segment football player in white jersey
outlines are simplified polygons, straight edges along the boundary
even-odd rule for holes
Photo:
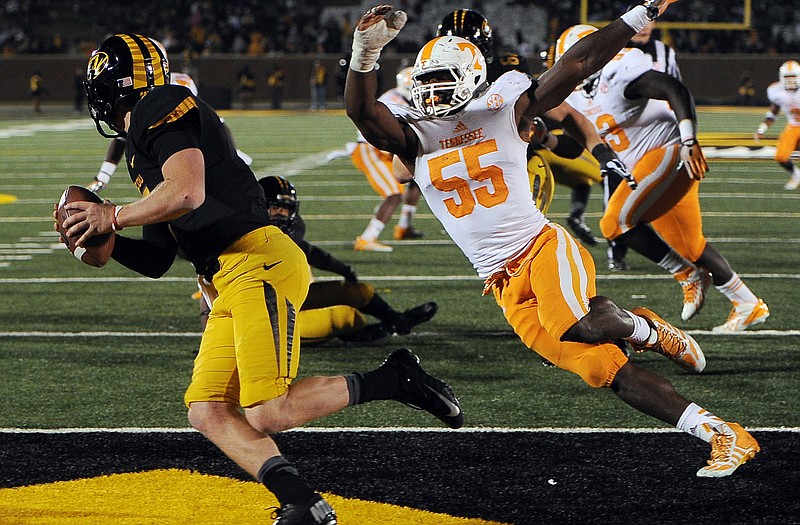
[[[800,169],[791,160],[792,153],[800,147],[800,63],[792,60],[783,63],[779,70],[779,82],[772,83],[767,90],[767,95],[771,105],[764,119],[759,125],[754,137],[757,142],[762,137],[775,121],[781,111],[787,116],[787,125],[779,136],[775,156],[775,160],[790,173],[790,178],[783,188],[787,190],[794,190],[800,187]]]
[[[597,75],[567,97],[568,102],[595,123],[599,132],[632,173],[638,184],[637,190],[620,185],[610,197],[601,223],[602,234],[611,241],[618,239],[674,275],[683,288],[682,320],[690,320],[703,306],[706,290],[711,283],[732,302],[732,310],[726,322],[713,329],[719,332],[738,332],[765,321],[769,315],[768,307],[742,281],[725,258],[703,236],[699,196],[699,183],[708,167],[696,138],[696,117],[693,98],[684,84],[672,76],[653,69],[651,57],[638,49],[629,47],[624,49]],[[568,29],[563,33],[556,47],[557,56],[579,39],[597,30],[591,26],[579,25]]]
[[[395,37],[406,21],[406,14],[387,5],[372,8],[357,23],[345,91],[346,113],[371,143],[398,156],[410,168],[432,211],[485,281],[485,293],[492,293],[511,326],[527,346],[562,369],[578,374],[590,387],[607,387],[631,406],[712,444],[712,460],[696,474],[702,477],[726,477],[760,450],[756,440],[738,424],[725,422],[680,395],[668,380],[631,362],[614,340],[625,339],[637,350],[657,351],[690,372],[701,372],[706,362],[697,341],[644,307],[625,311],[606,298],[595,294],[595,267],[589,252],[562,227],[546,219],[533,202],[526,169],[526,143],[518,134],[522,120],[530,120],[563,102],[578,83],[610,61],[634,34],[655,18],[670,2],[666,0],[635,7],[620,18],[575,44],[557,64],[536,81],[514,70],[487,85],[486,64],[479,49],[467,40],[453,36],[438,37],[424,45],[414,66],[413,108],[388,107],[375,98],[377,78],[373,67],[383,47]]]
[[[655,22],[648,25],[631,39],[629,46],[638,48],[653,58],[652,69],[669,74],[677,79],[682,80],[674,49],[662,41],[651,36],[655,26]],[[629,268],[625,259],[627,248],[622,241],[610,241],[607,255],[609,268],[613,270],[625,270]],[[605,194],[606,200],[614,191],[619,183],[619,178],[612,177],[604,179]]]

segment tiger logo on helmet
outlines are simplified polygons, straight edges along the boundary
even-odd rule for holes
[[[782,64],[779,69],[779,76],[781,84],[786,91],[791,92],[797,91],[800,86],[800,63],[790,59]]]
[[[484,56],[476,45],[463,38],[451,36],[433,38],[419,51],[412,73],[413,86],[411,90],[412,102],[417,109],[425,115],[438,117],[453,114],[466,105],[487,82],[487,66]]]
[[[563,56],[566,51],[581,39],[597,31],[596,27],[586,24],[578,24],[567,29],[561,34],[557,40],[554,51],[554,62],[556,62]],[[575,89],[581,90],[589,97],[594,96],[602,70],[599,70],[582,81]]]
[[[92,54],[89,60],[84,85],[91,117],[95,122],[99,133],[105,137],[112,138],[124,136],[124,131],[119,128],[120,109],[131,107],[145,93],[154,87],[166,85],[170,83],[169,63],[163,47],[153,39],[136,34],[117,34],[105,40]],[[116,134],[106,133],[100,122],[106,123]]]

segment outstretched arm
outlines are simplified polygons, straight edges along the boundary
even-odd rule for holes
[[[362,133],[368,142],[379,149],[394,153],[406,159],[413,159],[416,155],[418,144],[417,137],[410,128],[395,117],[384,104],[377,100],[377,78],[374,67],[380,52],[386,44],[393,39],[405,23],[406,15],[401,11],[393,11],[391,5],[381,5],[372,9],[359,20],[354,33],[353,50],[345,86],[345,103],[347,115]]]
[[[539,115],[563,102],[579,83],[604,66],[626,45],[630,38],[663,12],[669,4],[677,0],[646,0],[644,4],[635,7],[626,13],[619,19],[580,40],[568,49],[552,68],[545,72],[540,78],[529,105],[524,111],[530,118]]]

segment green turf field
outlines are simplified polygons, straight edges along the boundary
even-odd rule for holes
[[[108,143],[95,132],[90,119],[41,119],[0,122],[0,194],[14,196],[16,201],[0,205],[0,386],[0,428],[117,427],[186,427],[181,399],[199,337],[191,266],[180,260],[164,280],[143,279],[113,261],[101,270],[82,265],[58,244],[50,216],[54,202],[68,184],[87,184],[97,170]],[[433,299],[441,305],[438,315],[414,334],[366,347],[334,342],[305,350],[300,374],[335,374],[373,367],[395,346],[409,346],[421,355],[427,368],[451,382],[465,406],[468,427],[630,427],[663,426],[622,406],[608,391],[592,391],[570,374],[546,368],[512,335],[493,299],[480,296],[481,283],[423,203],[414,222],[428,235],[421,241],[393,242],[393,254],[355,253],[350,245],[366,224],[378,199],[347,158],[324,163],[324,155],[354,138],[355,129],[342,113],[299,113],[227,114],[239,147],[253,156],[256,173],[290,175],[301,197],[301,211],[308,224],[308,237],[351,265],[400,310]],[[800,193],[783,191],[786,174],[771,160],[713,162],[701,192],[705,233],[771,309],[771,318],[751,334],[716,336],[708,331],[726,318],[730,306],[719,293],[712,290],[703,313],[689,323],[679,321],[680,286],[636,253],[629,255],[632,272],[608,274],[603,247],[591,248],[598,265],[598,290],[626,308],[642,304],[694,333],[708,356],[707,372],[699,376],[686,375],[655,354],[633,358],[672,379],[684,394],[720,414],[760,427],[800,426],[796,402],[800,395],[797,359],[800,339],[795,313],[800,310],[799,231]],[[322,426],[428,426],[428,418],[401,407],[364,406],[321,421]],[[761,117],[758,109],[747,112],[701,112],[700,125],[716,132],[749,133]],[[102,195],[118,203],[131,202],[137,195],[122,168]],[[568,189],[558,188],[550,217],[563,221],[568,205]],[[593,192],[588,222],[597,232],[601,205],[600,187]]]
[[[632,359],[671,379],[683,394],[722,417],[749,426],[763,447],[756,459],[725,480],[703,480],[693,474],[709,458],[707,445],[625,407],[608,391],[593,391],[569,373],[547,368],[510,331],[493,299],[480,296],[482,283],[423,204],[414,223],[428,235],[421,241],[392,242],[393,254],[354,253],[351,241],[362,231],[379,200],[347,158],[325,163],[325,155],[354,139],[355,130],[342,113],[258,113],[225,115],[240,148],[254,157],[256,173],[290,176],[300,195],[309,238],[349,263],[398,310],[435,299],[440,313],[412,334],[365,347],[335,342],[304,348],[300,375],[345,373],[372,368],[397,346],[408,346],[421,356],[424,366],[453,385],[465,408],[467,430],[441,431],[437,420],[391,401],[358,406],[308,426],[356,428],[290,432],[276,437],[282,451],[336,507],[342,525],[444,524],[623,523],[797,523],[798,443],[800,384],[800,329],[795,317],[800,289],[800,192],[783,191],[786,175],[771,159],[715,158],[701,191],[705,234],[771,309],[771,319],[750,333],[722,336],[709,333],[728,316],[729,303],[712,289],[703,312],[689,323],[680,322],[681,290],[676,282],[643,258],[630,253],[631,272],[609,274],[602,246],[590,249],[598,265],[598,290],[625,307],[645,305],[694,334],[709,360],[704,374],[692,377],[657,355],[635,355]],[[99,270],[78,263],[58,242],[50,217],[54,203],[68,184],[87,184],[96,172],[107,146],[88,118],[25,118],[0,120],[0,494],[0,525],[52,525],[266,523],[274,500],[255,482],[231,485],[247,475],[187,425],[182,399],[200,337],[191,265],[181,260],[161,281],[139,277],[114,262]],[[750,137],[764,110],[714,109],[700,112],[701,142],[708,146],[755,146]],[[121,205],[138,196],[122,169],[102,195]],[[550,218],[563,222],[569,205],[568,189],[558,188]],[[601,188],[594,189],[587,222],[597,231],[601,207]],[[763,145],[773,146],[780,120]]]

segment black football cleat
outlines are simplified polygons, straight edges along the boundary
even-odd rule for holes
[[[399,373],[400,379],[399,393],[394,399],[415,409],[427,411],[442,421],[450,428],[457,429],[463,426],[464,416],[460,403],[451,387],[446,383],[427,373],[419,364],[419,358],[408,349],[402,348],[391,353],[380,367],[392,367]]]
[[[388,331],[401,335],[408,335],[416,325],[429,321],[438,311],[438,304],[435,302],[429,302],[407,310],[403,312],[395,322],[393,322],[391,327],[387,327]]]
[[[276,518],[272,525],[337,525],[338,522],[335,510],[318,494],[315,493],[306,503],[294,504],[286,504],[276,511],[273,517]]]
[[[567,224],[572,230],[576,237],[584,243],[590,246],[596,246],[600,241],[594,235],[592,231],[581,216],[570,215],[567,220]]]

